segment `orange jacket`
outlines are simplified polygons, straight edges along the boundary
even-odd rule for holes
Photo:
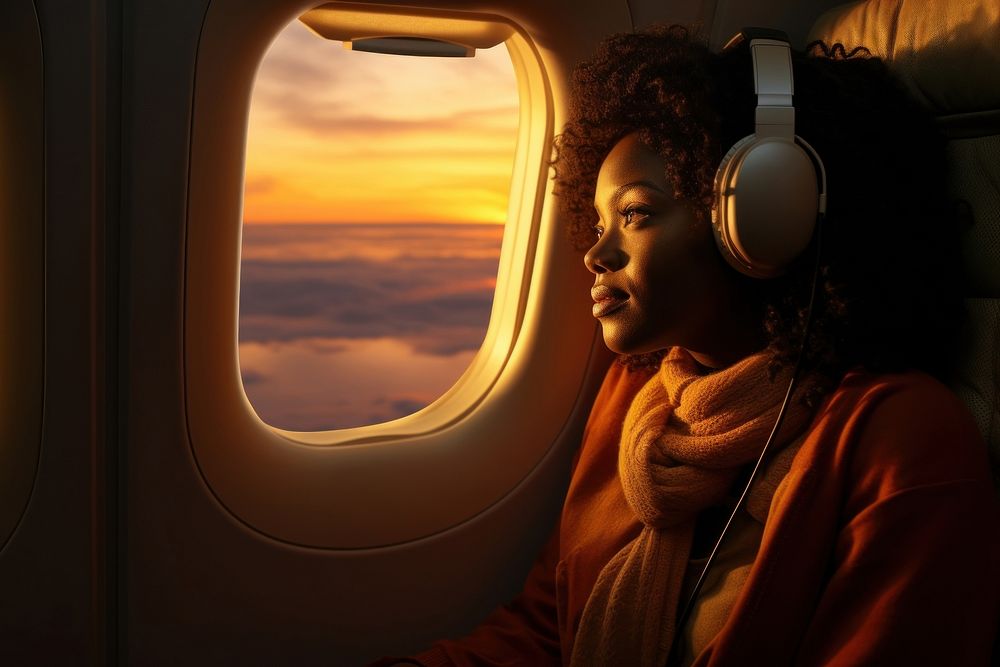
[[[946,387],[921,372],[877,376],[855,370],[819,407],[804,443],[774,498],[756,561],[724,629],[697,658],[694,665],[988,665],[1000,607],[1000,515],[989,473],[985,446],[967,409]],[[650,376],[649,371],[629,371],[616,364],[609,371],[589,418],[559,524],[529,575],[522,593],[490,616],[466,638],[438,642],[412,659],[424,665],[566,665],[585,603],[603,565],[640,531],[641,525],[625,501],[617,476],[617,451],[621,426],[632,397]]]

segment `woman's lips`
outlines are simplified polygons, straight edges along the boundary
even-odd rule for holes
[[[595,318],[601,318],[619,309],[627,302],[629,295],[624,291],[605,285],[597,285],[592,288],[591,293],[592,298],[595,302],[592,313]]]

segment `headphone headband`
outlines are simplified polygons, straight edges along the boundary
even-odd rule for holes
[[[794,90],[791,50],[787,35],[775,29],[746,28],[727,43],[726,51],[746,43],[751,53],[756,98],[755,133],[737,141],[722,159],[715,178],[715,201],[712,212],[714,232],[722,255],[735,269],[753,277],[767,278],[780,275],[808,244],[813,232],[817,216],[825,211],[825,174],[820,158],[807,143],[795,134],[795,112],[792,99]]]
[[[748,42],[753,62],[754,87],[757,100],[755,115],[755,135],[760,138],[769,137],[795,138],[793,97],[794,91],[794,81],[789,41],[786,33],[775,29],[755,27],[746,27],[731,38],[723,48],[723,53]]]
[[[758,138],[770,136],[793,139],[795,135],[794,124],[794,109],[792,99],[794,89],[790,48],[787,42],[769,39],[754,39],[749,43],[753,61],[755,91],[757,95],[757,106],[755,114],[755,133]]]

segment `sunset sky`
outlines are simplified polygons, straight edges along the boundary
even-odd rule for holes
[[[518,118],[516,84],[508,53],[503,45],[477,52],[476,58],[415,58],[350,51],[339,42],[321,39],[296,20],[278,35],[260,66],[252,97],[247,145],[244,218],[247,223],[326,222],[431,222],[502,223],[505,217]]]

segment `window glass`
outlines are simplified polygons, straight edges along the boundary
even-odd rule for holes
[[[505,46],[478,51],[475,58],[421,58],[357,52],[318,37],[296,21],[279,34],[261,64],[252,96],[247,143],[239,321],[239,355],[244,387],[257,414],[270,425],[291,430],[321,430],[379,423],[413,413],[441,396],[468,366],[483,340],[491,310],[516,139],[518,116],[516,80]]]

